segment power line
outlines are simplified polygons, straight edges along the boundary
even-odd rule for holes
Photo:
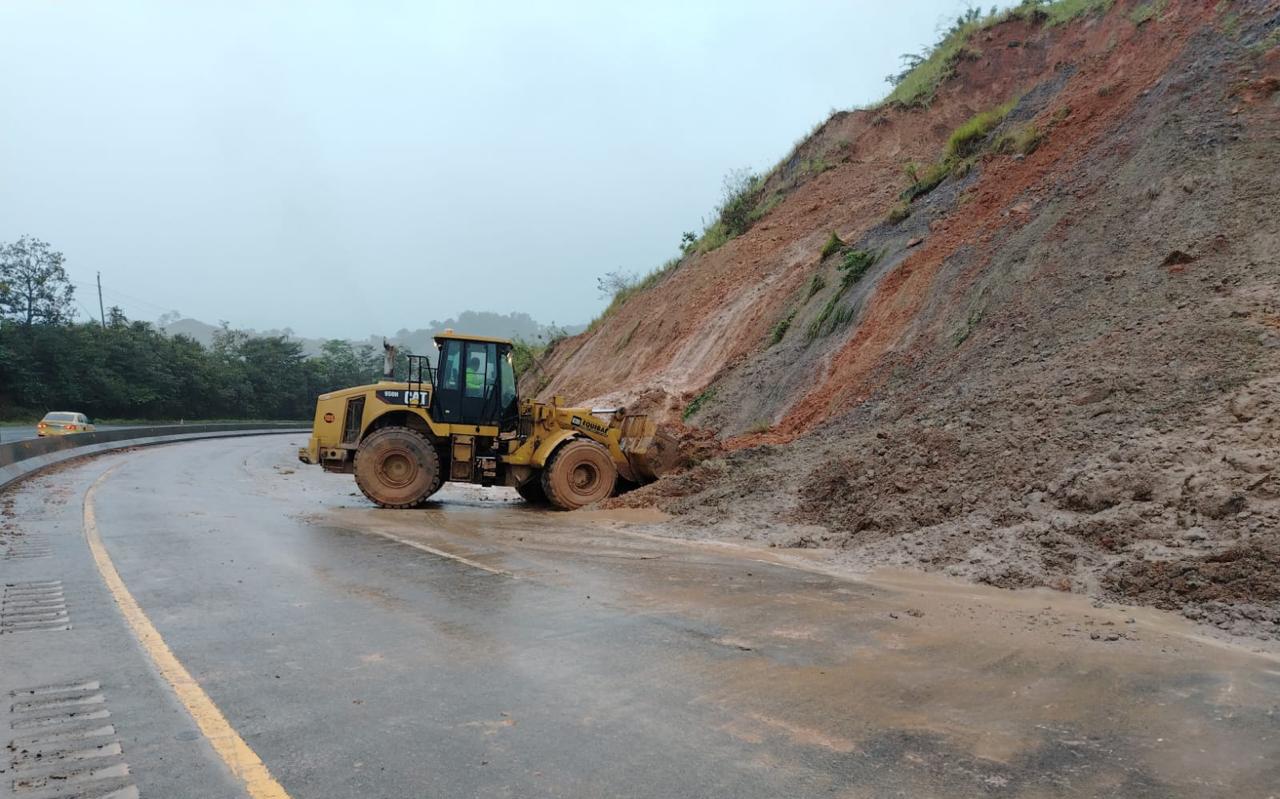
[[[173,306],[164,306],[126,294],[117,290],[103,290],[120,298],[145,305],[166,312],[173,310]]]
[[[76,303],[86,315],[88,319],[92,320],[92,312],[81,303],[77,299]]]
[[[157,304],[125,293],[115,289],[103,287],[100,291],[106,296],[115,300],[121,300],[133,303],[144,305],[162,312],[168,312],[174,310],[173,306],[166,306]],[[79,281],[72,280],[71,282],[79,288],[83,288],[89,290],[97,290],[96,284],[89,284]]]

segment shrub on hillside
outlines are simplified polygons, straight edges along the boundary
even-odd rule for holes
[[[1035,125],[1029,125],[1004,135],[996,145],[996,151],[1002,153],[1028,155],[1036,150],[1043,138],[1043,134]]]
[[[714,399],[716,392],[716,388],[712,387],[705,390],[690,402],[683,412],[682,419],[687,420],[697,413],[704,405]]]
[[[909,200],[902,200],[891,208],[887,216],[887,221],[891,224],[897,224],[911,215],[911,208]]]
[[[805,299],[810,299],[825,287],[826,282],[821,273],[815,273],[812,278],[808,287]]]
[[[821,251],[821,259],[824,260],[834,253],[843,248],[845,244],[835,232],[831,232],[830,236],[824,245]]]
[[[862,279],[870,268],[881,259],[882,253],[872,252],[864,250],[850,250],[845,255],[839,267],[842,274],[840,283],[835,293],[824,306],[817,317],[810,323],[806,330],[806,336],[809,341],[834,332],[852,319],[853,309],[842,305],[841,300],[848,289]]]
[[[977,114],[953,131],[948,140],[944,154],[944,161],[953,161],[971,156],[976,153],[989,134],[1002,122],[1017,102],[1016,98],[998,107]]]
[[[770,338],[768,346],[771,347],[779,343],[785,336],[797,312],[794,308],[773,326],[770,332]]]

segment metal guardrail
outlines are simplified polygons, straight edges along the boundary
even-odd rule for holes
[[[23,440],[0,444],[0,488],[48,466],[74,458],[127,447],[208,438],[310,431],[310,424],[279,422],[248,424],[226,423],[168,425],[90,432]]]

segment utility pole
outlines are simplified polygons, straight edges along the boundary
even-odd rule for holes
[[[97,286],[100,310],[100,320],[102,328],[105,330],[105,314],[103,304],[101,284],[101,274],[99,270],[97,273]]]

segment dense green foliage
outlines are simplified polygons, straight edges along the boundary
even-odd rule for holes
[[[29,236],[24,236],[11,244],[0,244],[0,317],[18,320],[25,324],[60,322],[73,317],[74,289],[63,266],[64,256],[50,247],[47,243]]]
[[[166,337],[147,322],[131,322],[114,310],[105,328],[96,323],[24,323],[6,319],[0,322],[0,418],[33,418],[51,410],[77,410],[95,418],[160,419],[310,419],[318,394],[339,388],[373,382],[381,372],[382,354],[367,346],[355,349],[346,341],[330,340],[319,357],[304,358],[300,343],[281,336],[253,337],[224,327],[210,349],[185,336]]]
[[[286,336],[253,336],[222,324],[209,348],[184,335],[168,336],[146,322],[128,320],[118,308],[111,308],[102,322],[75,322],[74,287],[63,266],[64,256],[44,242],[26,236],[11,244],[0,244],[0,419],[31,419],[51,410],[75,410],[96,418],[143,420],[206,419],[310,419],[318,393],[376,381],[381,374],[384,355],[368,345],[357,347],[341,339],[324,342],[319,357],[304,357],[302,343]],[[401,353],[396,374],[407,375],[407,358]]]

